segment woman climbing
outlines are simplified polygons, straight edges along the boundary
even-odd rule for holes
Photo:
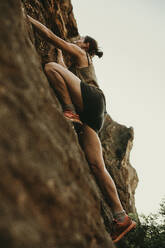
[[[113,242],[117,242],[127,233],[136,226],[135,222],[131,220],[129,216],[125,212],[120,201],[114,182],[107,170],[104,163],[101,144],[98,135],[98,133],[102,127],[104,120],[105,110],[106,112],[105,103],[105,97],[98,85],[92,61],[92,57],[96,55],[100,57],[104,54],[98,49],[97,42],[89,36],[83,37],[73,43],[68,42],[58,37],[49,29],[28,15],[29,20],[40,32],[45,39],[56,47],[68,53],[72,58],[74,62],[74,67],[67,69],[62,56],[61,52],[59,52],[59,63],[52,62],[45,64],[45,72],[49,81],[56,90],[62,104],[64,115],[66,118],[83,125],[83,131],[81,134],[81,143],[87,160],[102,190],[108,197],[108,203],[110,206],[114,217],[113,228],[111,235]]]

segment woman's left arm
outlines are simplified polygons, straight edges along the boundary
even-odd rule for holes
[[[28,15],[28,17],[31,23],[35,26],[37,30],[39,30],[44,37],[48,41],[62,50],[66,51],[67,52],[73,56],[78,57],[80,57],[83,52],[81,48],[80,48],[76,45],[66,41],[62,39],[56,35],[49,29],[44,25],[38,21]]]

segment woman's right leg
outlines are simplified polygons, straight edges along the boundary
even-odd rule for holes
[[[82,112],[83,110],[83,102],[81,93],[81,89],[80,84],[81,80],[66,68],[56,63],[52,62],[45,65],[45,72],[50,82],[55,88],[60,96],[64,104],[69,104],[73,103],[75,105],[79,112]]]
[[[63,108],[64,117],[71,121],[75,124],[79,124],[74,127],[78,128],[83,125],[76,111],[81,112],[83,111],[83,102],[81,92],[80,82],[81,82],[79,78],[77,77],[66,68],[56,63],[52,62],[45,65],[45,72],[51,85],[55,88]]]

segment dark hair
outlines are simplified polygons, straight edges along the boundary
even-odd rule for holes
[[[96,55],[100,58],[103,56],[103,52],[99,50],[98,46],[97,41],[92,38],[89,36],[85,36],[84,43],[89,43],[89,48],[88,52],[91,56]]]

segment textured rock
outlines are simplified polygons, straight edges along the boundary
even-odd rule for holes
[[[32,28],[27,19],[26,12],[42,22],[63,38],[68,39],[75,38],[78,34],[76,23],[73,15],[71,2],[67,0],[63,1],[57,0],[42,1],[36,0],[11,0],[0,2],[0,21],[1,25],[0,34],[0,101],[1,105],[0,112],[0,169],[1,173],[0,182],[0,247],[21,248],[59,248],[81,248],[113,247],[108,231],[111,223],[111,215],[110,210],[94,179],[79,145],[77,136],[71,124],[65,120],[62,114],[60,105],[43,72],[42,66],[45,62],[55,60],[56,56],[55,50],[53,56],[49,56],[52,46],[44,41]],[[104,129],[100,135],[102,140],[107,168],[111,171],[115,181],[123,176],[122,184],[116,181],[123,202],[129,211],[135,212],[133,197],[136,184],[135,175],[129,164],[129,145],[132,141],[132,131],[114,122],[108,116]]]
[[[73,11],[72,10],[73,8],[70,0],[52,0],[48,1],[30,0],[23,0],[23,2],[27,12],[28,13],[35,18],[44,24],[57,34],[59,36],[67,40],[72,38],[78,36],[77,24],[73,15]],[[56,60],[56,54],[55,52],[53,57],[52,54],[52,50],[55,47],[51,45],[43,39],[42,38],[37,32],[34,33],[35,37],[35,45],[39,54],[40,54],[41,60],[43,64],[47,62]]]

